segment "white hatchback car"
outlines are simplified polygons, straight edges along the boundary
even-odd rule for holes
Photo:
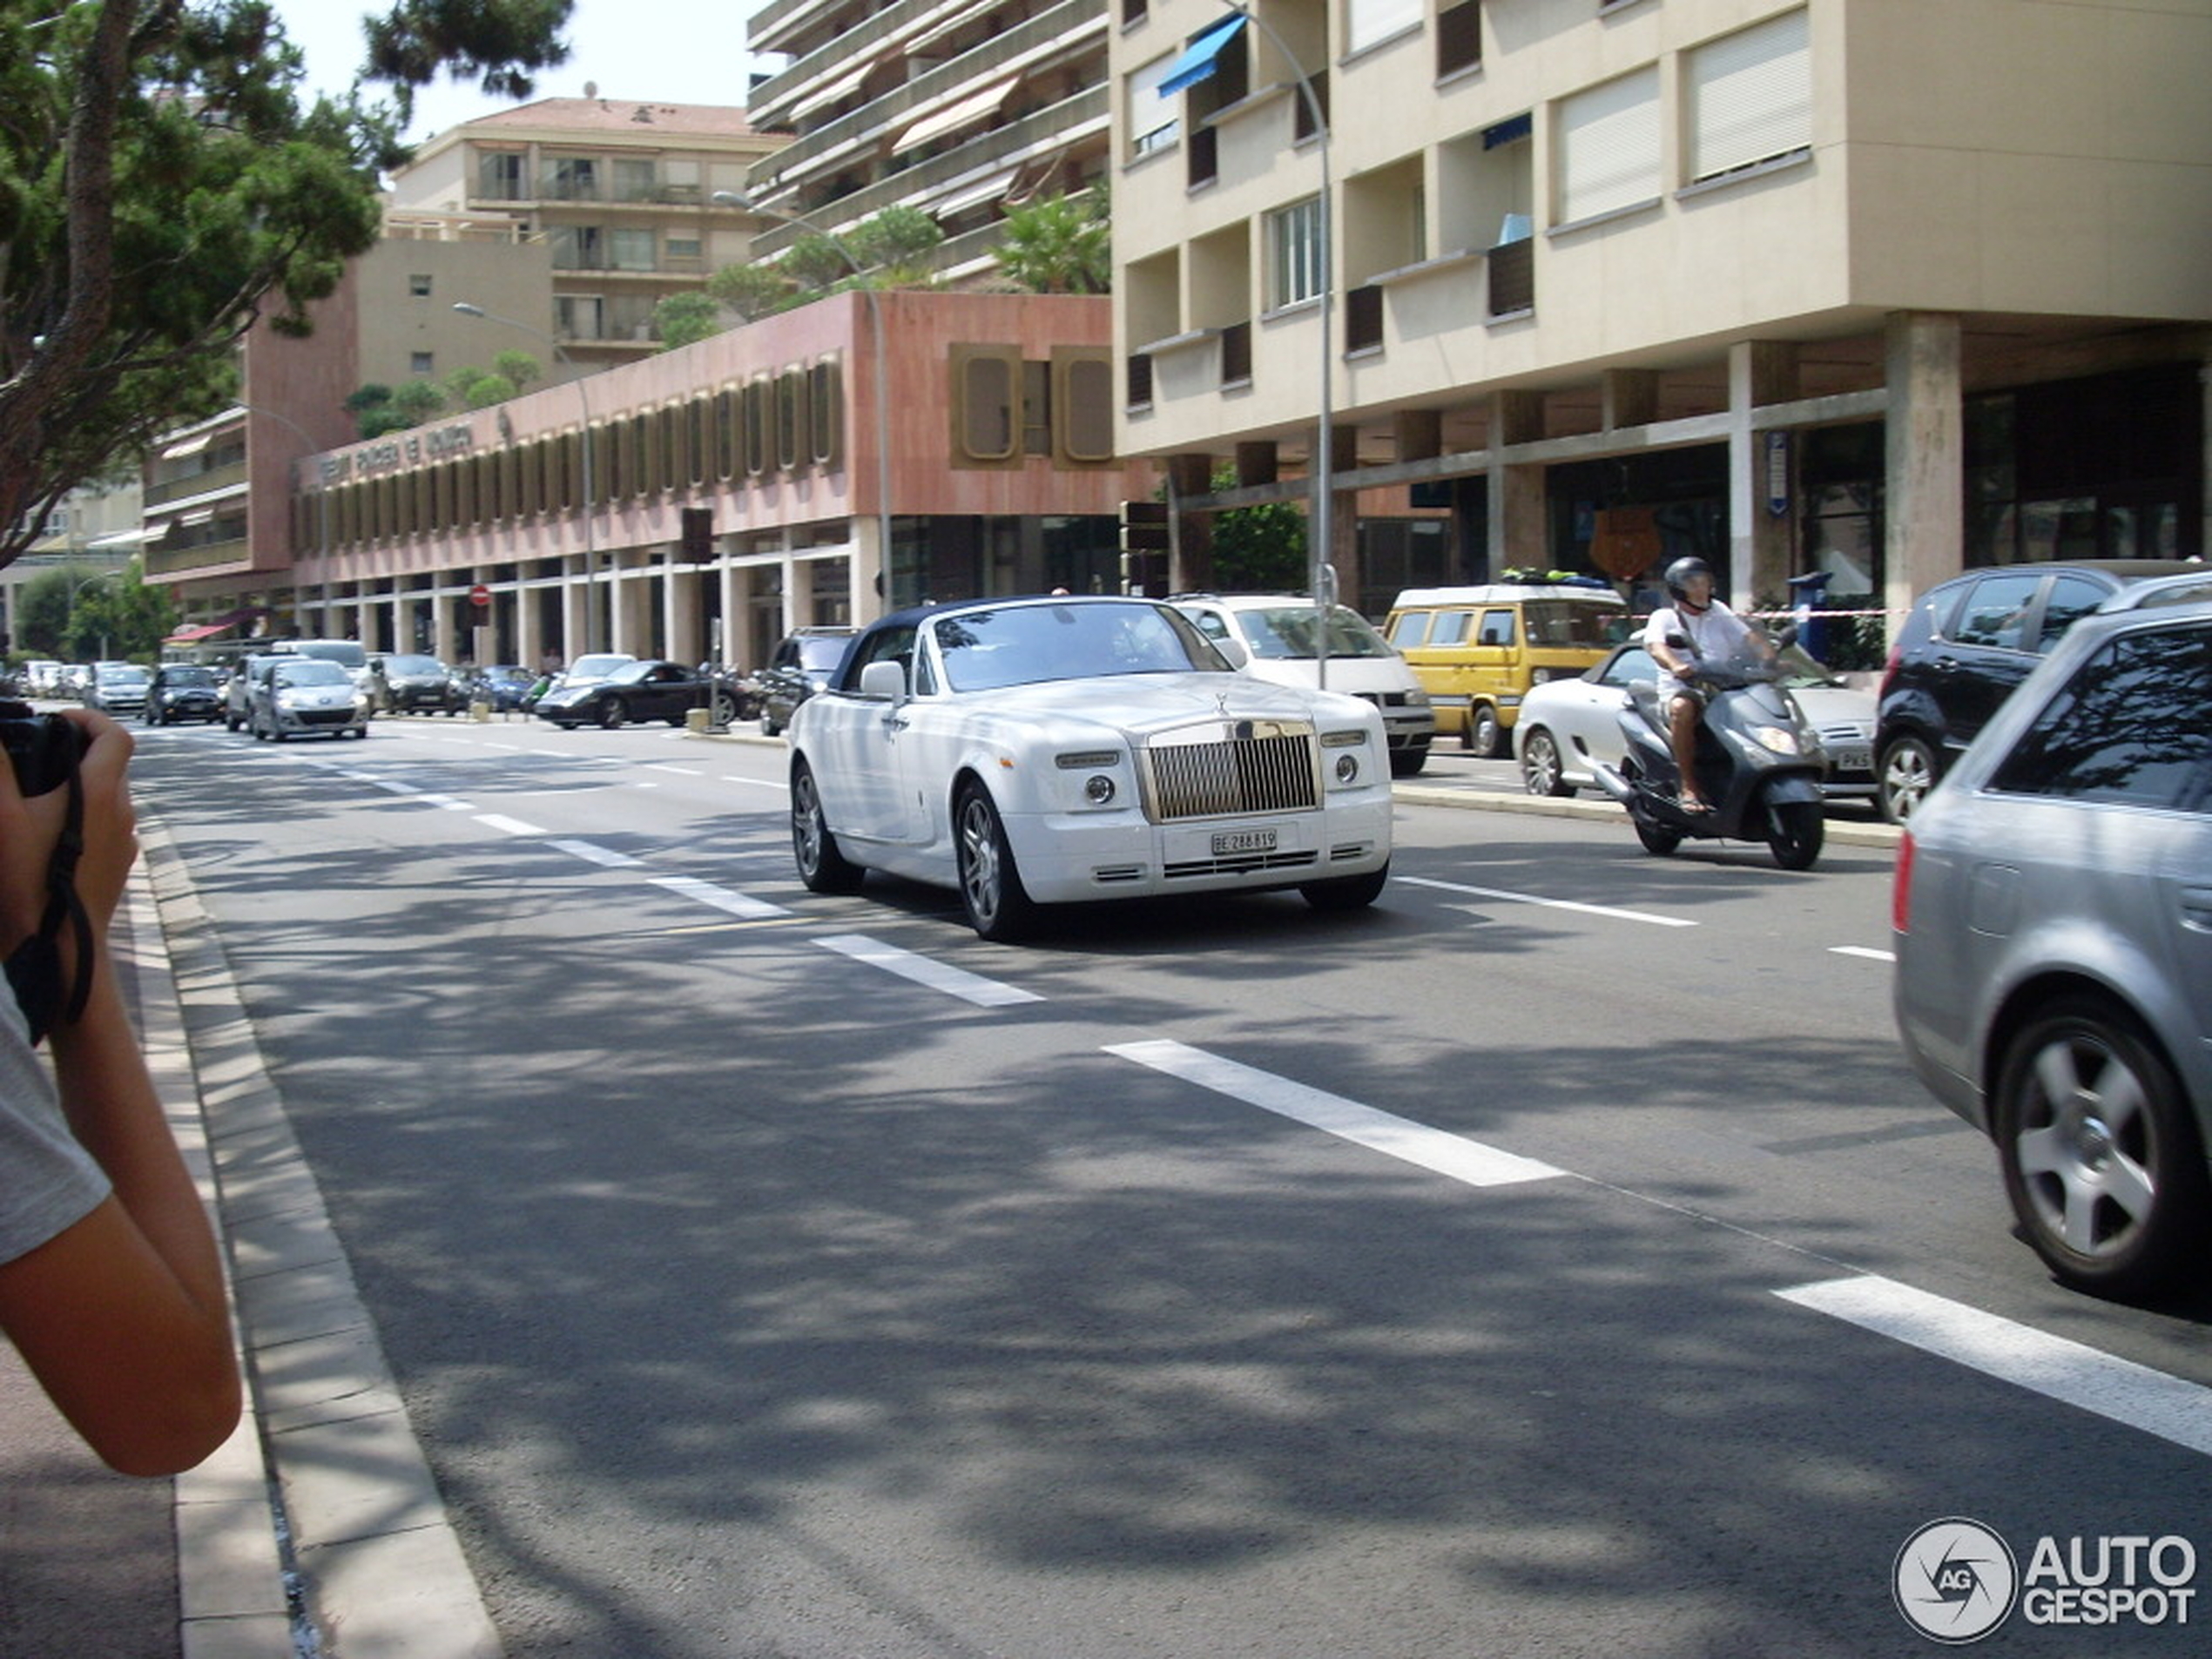
[[[815,892],[853,892],[871,868],[959,891],[969,924],[985,939],[1016,939],[1034,928],[1039,906],[1167,894],[1295,888],[1317,909],[1369,905],[1386,885],[1392,846],[1390,771],[1380,712],[1356,697],[1276,685],[1231,671],[1186,616],[1168,604],[1142,597],[1064,597],[980,601],[903,611],[875,622],[853,643],[831,685],[798,707],[790,731],[792,842],[799,876]]]

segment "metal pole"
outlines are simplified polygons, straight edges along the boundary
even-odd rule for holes
[[[583,417],[581,445],[582,482],[582,528],[585,568],[586,602],[583,647],[585,653],[597,650],[597,564],[595,532],[596,508],[594,440],[587,374],[579,374],[571,382],[577,389]],[[452,308],[462,314],[503,324],[537,336],[548,344],[556,360],[573,368],[578,367],[563,348],[556,335],[548,331],[464,301],[455,303]],[[523,590],[517,589],[516,604],[525,603]]]
[[[892,487],[888,365],[882,309],[877,288],[865,287],[871,320],[873,367],[877,463],[879,559],[882,562],[887,604],[889,601],[892,557]],[[799,226],[822,238],[845,260],[858,280],[865,277],[866,268],[843,239],[802,214],[759,205],[739,192],[713,192],[712,201]]]

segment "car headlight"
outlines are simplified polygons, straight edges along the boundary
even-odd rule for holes
[[[1416,690],[1405,694],[1405,706],[1418,708],[1427,708],[1432,706],[1430,696],[1424,690]]]
[[[1357,781],[1360,772],[1359,756],[1347,750],[1339,753],[1332,766],[1336,780],[1341,785],[1349,785]]]
[[[1777,754],[1793,755],[1802,752],[1797,734],[1787,729],[1771,725],[1759,725],[1749,727],[1749,734],[1762,746]]]

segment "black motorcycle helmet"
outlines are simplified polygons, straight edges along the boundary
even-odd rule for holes
[[[1667,592],[1678,604],[1689,603],[1686,589],[1688,580],[1694,576],[1703,575],[1710,580],[1716,579],[1709,563],[1695,556],[1686,556],[1675,560],[1667,566],[1662,577]]]

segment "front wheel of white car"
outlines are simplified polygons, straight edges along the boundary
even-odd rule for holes
[[[954,807],[954,830],[960,893],[968,921],[980,938],[1006,943],[1024,937],[1035,926],[1037,908],[1022,886],[1016,864],[995,806],[981,788],[972,785],[962,791]]]
[[[1388,880],[1388,866],[1366,874],[1338,878],[1304,885],[1298,891],[1312,908],[1325,912],[1358,909],[1372,905],[1383,891]]]

